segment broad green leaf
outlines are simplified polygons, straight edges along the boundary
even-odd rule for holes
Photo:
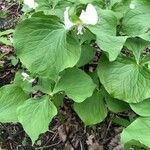
[[[8,30],[0,32],[0,36],[8,35],[13,33],[15,31],[12,29],[8,29]]]
[[[9,10],[5,10],[7,9],[3,10],[0,10],[0,19],[6,19],[7,17],[8,15],[9,17]]]
[[[75,111],[81,119],[86,125],[91,125],[99,123],[103,121],[107,115],[107,109],[103,99],[103,97],[100,93],[96,91],[97,92],[94,92],[92,96],[86,99],[84,102],[80,103],[74,103],[74,109]]]
[[[108,10],[100,10],[99,14],[99,18],[100,18],[97,25],[88,28],[96,35],[97,39],[98,40],[96,40],[99,47],[104,51],[108,53],[108,56],[110,61],[114,61],[116,59],[120,52],[123,47],[124,44],[127,38],[127,36],[116,36],[117,32],[116,30],[117,26],[117,19],[115,15],[112,11]]]
[[[21,105],[28,99],[28,95],[26,94],[25,93],[22,89],[14,84],[10,85],[7,85],[0,88],[0,122],[18,122],[17,113],[17,108]]]
[[[48,78],[45,78],[39,77],[37,85],[34,87],[34,89],[42,92],[47,94],[51,94],[53,90],[55,83],[54,81]]]
[[[8,29],[8,30],[0,32],[0,36],[8,35],[13,33],[14,31],[14,29]]]
[[[134,5],[135,5],[135,9],[130,9],[125,15],[123,19],[122,26],[123,24],[123,32],[127,34],[127,35],[134,36],[138,36],[138,35],[146,33],[149,30],[150,26],[150,1],[148,0],[135,0],[131,3]]]
[[[115,113],[126,111],[130,109],[129,105],[126,103],[120,100],[115,99],[109,96],[109,97],[106,98],[106,103],[109,110]]]
[[[92,78],[94,83],[98,86],[99,86],[99,80],[96,69],[94,72],[89,72],[88,75]]]
[[[84,34],[80,35],[77,35],[80,40],[81,45],[82,44],[86,42],[87,43],[91,44],[91,41],[94,40],[95,42],[96,38],[95,34],[93,34],[87,27],[86,30],[85,29]],[[75,33],[76,35],[76,30]]]
[[[60,91],[65,91],[66,95],[70,98],[74,100],[74,101],[79,103],[84,101],[87,98],[91,96],[92,96],[93,92],[96,87],[96,86],[93,82],[91,78],[86,73],[79,69],[75,68],[71,68],[66,70],[65,70],[64,74],[63,74],[58,82],[55,87],[53,93],[56,93]]]
[[[6,37],[0,37],[0,44],[2,44],[12,46],[12,44],[10,40]]]
[[[88,45],[86,44],[87,45],[83,45],[82,48],[81,55],[79,60],[77,64],[78,67],[85,66],[83,65],[87,64],[92,61],[95,56],[96,50]]]
[[[112,36],[101,33],[101,34],[97,36],[97,42],[100,48],[104,51],[108,53],[108,57],[110,61],[114,61],[116,59],[120,52],[123,47],[124,44],[127,38],[126,36]]]
[[[117,19],[113,11],[109,10],[104,10],[98,9],[100,10],[97,10],[99,17],[98,23],[94,26],[89,26],[89,29],[95,34],[96,34],[97,37],[103,33],[104,34],[114,36],[116,35]]]
[[[76,0],[79,1],[81,3],[85,4],[93,2],[95,0]]]
[[[118,19],[121,19],[124,15],[129,9],[129,8],[131,1],[132,0],[111,0],[111,10],[113,10],[114,11],[116,16],[117,16]]]
[[[141,150],[141,147],[143,149],[144,147],[144,150],[150,150],[150,148],[149,148],[143,144],[142,145],[139,141],[133,140],[129,142],[124,145],[124,150],[128,150],[132,147],[133,147],[134,144],[134,149],[137,150]]]
[[[22,88],[23,91],[29,94],[30,93],[32,92],[32,83],[28,83],[30,82],[26,80],[23,80],[23,76],[20,74],[24,71],[19,70],[16,74],[14,79],[14,83],[19,87]]]
[[[104,0],[70,0],[76,3],[79,2],[80,4],[84,4],[89,5],[87,4],[91,3],[95,6],[97,6],[101,8],[102,8],[106,5],[105,4]]]
[[[45,15],[37,17],[32,17],[29,19],[27,19],[18,25],[15,31],[14,36],[14,45],[16,49],[17,56],[19,57],[21,61],[32,73],[36,73],[42,75],[40,76],[48,77],[55,80],[57,79],[59,72],[63,71],[65,68],[72,67],[76,64],[80,57],[81,49],[79,43],[64,29],[64,25],[57,21],[59,19],[53,16],[43,16]]]
[[[119,58],[113,62],[109,62],[107,58],[103,57],[98,67],[98,74],[101,82],[107,91],[112,97],[125,101],[129,103],[137,103],[142,101],[150,97],[150,71],[145,67],[139,64],[138,64],[133,60],[126,58],[127,57]]]
[[[123,127],[126,127],[130,125],[130,121],[126,119],[116,116],[112,119],[113,124],[116,124]]]
[[[15,55],[14,57],[13,55],[9,57],[9,61],[10,60],[12,65],[15,66],[19,63],[18,57],[17,59]]]
[[[137,62],[138,63],[139,63],[142,52],[150,45],[150,42],[148,42],[140,38],[128,38],[125,44],[125,45],[129,50],[133,52],[134,55]]]
[[[142,59],[140,63],[143,65],[147,65],[148,64],[149,66],[150,60],[150,55],[149,54],[144,57]]]
[[[150,148],[150,118],[143,118],[141,117],[137,119],[132,123],[125,129],[124,129],[122,134],[121,137],[122,143],[126,144],[127,143],[133,140],[137,141],[146,146]]]
[[[130,104],[130,106],[134,112],[136,112],[138,115],[146,117],[150,117],[150,108],[149,110],[150,104],[150,99],[147,99],[139,103],[134,104]]]
[[[150,41],[150,30],[144,34],[139,35],[139,37],[147,41]]]
[[[51,99],[51,100],[58,109],[63,103],[63,101],[65,97],[64,93],[58,93],[54,95],[53,96]]]
[[[41,11],[39,12],[33,13],[31,17],[29,18],[40,18],[38,19],[43,18],[53,21],[52,20],[56,22],[60,23],[60,18],[54,15],[46,15],[42,12]]]
[[[26,132],[30,137],[32,140],[33,145],[34,143],[38,138],[39,134],[46,132],[48,130],[48,126],[53,117],[57,114],[57,109],[53,103],[50,100],[48,96],[43,96],[43,97],[36,99],[32,98],[26,101],[23,105],[19,107],[17,113],[18,111],[18,118],[19,122],[23,125],[23,127]]]
[[[64,12],[66,7],[74,5],[72,4],[74,3],[70,1],[56,0],[37,0],[38,6],[36,9],[37,12],[43,11],[45,13],[43,14],[50,15],[56,15],[60,17],[61,18],[63,18]]]
[[[130,109],[129,104],[123,101],[116,99],[112,98],[107,92],[104,88],[103,86],[102,89],[101,88],[103,94],[105,98],[106,104],[109,110],[113,112],[114,113],[116,113],[126,111]]]
[[[121,3],[122,0],[111,0],[110,3],[111,8],[112,7],[117,4],[120,3]]]

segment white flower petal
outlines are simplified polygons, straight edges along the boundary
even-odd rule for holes
[[[77,30],[78,30],[77,35],[83,35],[83,26],[82,25],[78,25]]]
[[[34,9],[37,7],[38,7],[38,3],[35,2],[33,10]]]
[[[39,5],[33,0],[24,0],[24,4],[28,6],[29,8],[34,9]]]
[[[28,78],[29,76],[27,73],[23,72],[21,74],[24,78]]]
[[[29,75],[27,73],[23,72],[21,74],[23,77],[23,81],[27,80],[29,77]]]
[[[135,4],[131,3],[129,7],[131,8],[129,9],[135,9]]]
[[[36,79],[32,79],[28,80],[29,83],[33,83],[35,80]]]
[[[88,4],[86,8],[86,11],[82,10],[80,17],[79,16],[80,19],[83,23],[84,24],[94,25],[97,24],[98,20],[98,14],[95,8],[92,4]]]
[[[67,7],[64,13],[64,19],[65,29],[69,30],[74,24],[74,23],[70,21],[69,16],[69,7]]]
[[[34,82],[36,80],[31,78],[30,77],[27,73],[23,72],[21,74],[23,77],[23,81],[25,81],[25,80],[29,82],[30,83]]]

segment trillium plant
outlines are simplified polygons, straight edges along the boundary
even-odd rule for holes
[[[16,74],[14,79],[11,84],[0,87],[0,122],[19,122],[23,125],[24,129],[31,139],[34,145],[40,134],[46,132],[49,124],[56,115],[66,98],[71,101],[72,107],[81,120],[86,126],[93,125],[100,123],[107,117],[108,113],[129,112],[133,115],[127,119],[128,125],[124,125],[123,131],[121,135],[121,142],[125,145],[125,149],[129,149],[130,145],[135,145],[150,149],[150,57],[148,53],[150,44],[150,0],[57,0],[24,0],[24,6],[29,10],[25,12],[26,16],[16,27],[13,37],[13,43],[16,54],[22,64],[23,70],[19,70]]]

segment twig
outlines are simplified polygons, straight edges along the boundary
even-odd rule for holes
[[[112,114],[110,118],[110,120],[105,133],[103,137],[103,139],[105,139],[112,124],[112,119],[114,116],[114,114]]]
[[[57,142],[57,143],[46,146],[35,148],[35,150],[41,150],[41,149],[53,147],[61,143],[61,141]]]

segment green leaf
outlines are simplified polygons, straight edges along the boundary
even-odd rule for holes
[[[114,117],[112,121],[114,123],[112,124],[116,124],[120,126],[126,127],[130,125],[130,121],[129,121],[126,119],[116,116],[115,115],[115,119]]]
[[[89,29],[95,34],[96,34],[97,37],[103,33],[104,34],[114,36],[116,35],[117,19],[114,12],[110,10],[102,10],[101,9],[97,10],[98,12],[99,18],[98,23],[94,26],[89,26]]]
[[[39,11],[50,12],[50,11],[52,8],[53,4],[53,0],[36,0],[37,4],[38,2],[38,8],[37,6],[36,11]],[[57,1],[59,0],[55,0]],[[47,12],[46,14],[48,14]]]
[[[14,31],[14,29],[10,29],[0,32],[0,36],[8,35],[13,33]]]
[[[71,1],[55,0],[37,0],[38,6],[36,9],[37,12],[39,12],[43,11],[45,13],[43,14],[50,15],[56,15],[60,17],[61,18],[63,18],[64,12],[66,7],[67,7],[71,5],[72,7],[73,3]]]
[[[75,111],[81,119],[86,125],[91,125],[99,123],[103,121],[107,115],[107,109],[104,102],[103,97],[100,93],[96,91],[97,92],[94,92],[92,96],[86,99],[84,102],[80,103],[74,103],[74,107]]]
[[[34,87],[36,91],[37,90],[47,94],[51,94],[53,90],[55,83],[54,81],[48,78],[39,77],[37,85]]]
[[[129,8],[131,1],[132,0],[111,0],[111,10],[113,10],[114,11],[116,16],[117,16],[117,18],[121,19],[124,15],[129,9]]]
[[[76,64],[80,57],[81,49],[81,48],[78,41],[77,41],[65,30],[64,25],[60,23],[56,17],[52,16],[42,16],[32,17],[29,19],[27,19],[18,25],[15,31],[14,36],[14,45],[16,49],[17,56],[19,57],[21,61],[32,73],[36,73],[42,75],[40,76],[48,77],[55,80],[57,79],[59,72],[63,71],[65,68],[72,67]]]
[[[150,148],[150,131],[149,133],[150,129],[150,118],[143,118],[141,117],[137,119],[132,123],[125,129],[124,129],[122,134],[121,137],[122,143],[126,144],[127,143],[133,140],[140,142],[140,143],[145,145],[146,146]]]
[[[147,41],[150,41],[150,29],[149,31],[143,34],[139,35],[139,37]]]
[[[127,38],[126,36],[112,36],[101,33],[101,34],[97,36],[97,42],[100,48],[104,51],[108,53],[108,56],[110,61],[114,61],[116,59],[120,52],[123,47],[124,44]]]
[[[83,4],[91,3],[95,0],[76,0]]]
[[[73,99],[74,101],[79,103],[84,101],[87,98],[91,96],[92,96],[93,92],[96,87],[96,86],[93,82],[91,78],[84,72],[79,69],[75,68],[71,68],[66,70],[65,71],[63,75],[62,75],[60,79],[57,83],[54,89],[53,93],[56,93],[60,91],[65,91],[65,92],[69,98]]]
[[[114,113],[116,113],[126,111],[130,109],[129,104],[123,101],[116,99],[112,98],[107,92],[104,88],[103,86],[102,88],[102,92],[105,98],[105,99],[108,109]]]
[[[26,80],[23,80],[23,76],[20,74],[24,71],[20,72],[22,71],[20,69],[16,74],[15,76],[14,83],[24,91],[25,93],[30,94],[32,91],[32,83],[28,83],[30,82]]]
[[[17,113],[17,108],[21,105],[28,99],[28,95],[24,93],[24,91],[19,87],[14,84],[10,85],[7,85],[0,88],[0,122],[18,122]]]
[[[137,62],[138,63],[139,63],[142,52],[150,45],[150,42],[148,42],[140,38],[128,38],[125,44],[126,47],[133,52],[134,55]]]
[[[11,60],[11,64],[14,66],[16,66],[19,62],[19,61],[16,57],[12,55],[12,56],[9,57],[9,60]]]
[[[149,66],[150,60],[150,55],[149,54],[144,57],[142,59],[140,63],[143,65],[144,65],[148,64]]]
[[[99,80],[96,69],[94,72],[88,72],[88,74],[92,79],[95,84],[99,87]]]
[[[150,117],[150,108],[149,110],[150,103],[150,99],[147,99],[139,103],[134,104],[130,104],[130,106],[134,112],[136,112],[138,115],[146,117]]]
[[[134,149],[137,150],[141,150],[141,147],[143,149],[144,147],[144,150],[150,150],[148,147],[142,144],[138,141],[134,140],[133,140],[129,142],[124,145],[124,150],[128,150],[132,147],[133,147],[134,144]]]
[[[8,14],[9,16],[9,11],[5,9],[6,10],[0,10],[0,19],[4,19],[7,18]]]
[[[150,26],[150,1],[148,0],[135,0],[131,3],[135,5],[135,9],[132,9],[128,11],[125,15],[123,19],[122,26],[123,24],[123,32],[127,34],[127,35],[134,36],[138,36],[138,35],[146,33],[149,30]]]
[[[126,58],[127,57],[119,58],[114,62],[110,62],[104,57],[103,56],[102,60],[99,65],[97,71],[98,69],[98,75],[100,79],[101,82],[107,91],[112,97],[125,101],[129,103],[137,103],[142,101],[150,97],[150,71],[145,67],[139,64],[138,64],[133,60]]]
[[[112,7],[117,4],[120,3],[121,3],[122,0],[111,0],[110,3],[111,8]]]
[[[96,38],[95,34],[93,34],[87,27],[86,30],[85,29],[84,34],[81,35],[77,35],[77,36],[80,40],[81,45],[82,44],[86,42],[87,43],[91,44],[91,41],[94,40],[95,42]],[[75,33],[76,35],[76,30]]]
[[[0,37],[0,44],[3,44],[7,45],[12,46],[12,44],[10,40],[6,37]]]
[[[81,55],[79,60],[77,64],[78,67],[85,66],[83,65],[87,64],[93,60],[95,56],[96,50],[88,45],[86,44],[87,45],[83,45],[82,48]]]
[[[115,99],[109,96],[110,97],[106,98],[106,100],[107,106],[109,110],[115,113],[122,112],[130,109],[129,105],[126,103],[120,100]]]
[[[53,96],[51,100],[58,109],[63,103],[63,101],[65,97],[64,93],[58,93],[54,95]]]
[[[115,15],[112,11],[108,10],[101,10],[99,13],[99,18],[100,18],[97,25],[88,28],[96,35],[97,39],[97,41],[96,39],[98,45],[103,51],[107,52],[109,56],[108,56],[110,61],[114,61],[116,59],[120,52],[123,47],[124,44],[127,38],[127,36],[116,36],[117,32],[116,30],[117,26],[117,19]]]
[[[50,100],[48,96],[43,96],[43,97],[36,99],[32,98],[26,101],[23,105],[19,107],[17,113],[18,111],[18,118],[19,122],[23,125],[23,127],[26,132],[30,137],[32,140],[33,145],[34,143],[37,139],[39,135],[40,134],[45,132],[48,130],[48,126],[53,117],[57,114],[57,109],[53,103]]]

